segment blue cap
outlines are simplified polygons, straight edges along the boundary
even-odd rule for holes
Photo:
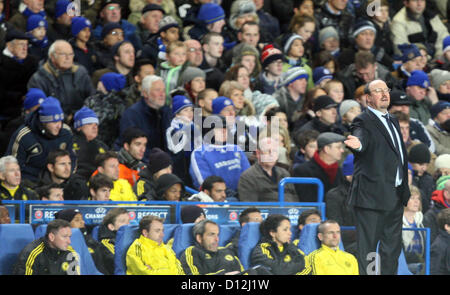
[[[315,85],[319,85],[323,80],[328,79],[333,79],[333,75],[327,68],[323,67],[318,67],[314,69],[313,74],[313,80]]]
[[[198,19],[203,21],[207,24],[210,24],[216,22],[225,18],[225,14],[223,9],[220,5],[213,3],[206,3],[202,5],[201,6],[198,12],[197,17]]]
[[[446,109],[449,109],[450,107],[450,102],[444,101],[440,100],[442,101],[440,101],[432,106],[430,112],[431,116],[433,119],[441,112]]]
[[[344,176],[348,176],[353,175],[354,169],[354,156],[353,154],[349,154],[344,161],[342,165],[342,169]]]
[[[83,125],[95,123],[95,124],[99,124],[99,121],[97,116],[95,112],[89,108],[87,107],[83,107],[75,113],[74,118],[74,125],[75,129],[82,127]]]
[[[405,63],[417,57],[422,56],[418,47],[414,44],[403,43],[405,44],[398,45],[398,47],[402,53],[402,55],[401,59],[403,63]]]
[[[181,95],[177,95],[173,97],[172,107],[172,111],[173,115],[177,114],[178,113],[182,110],[187,107],[194,107],[193,103],[185,96]]]
[[[427,88],[430,86],[430,82],[427,74],[423,71],[419,70],[416,70],[411,72],[411,76],[408,78],[406,86],[419,86],[423,88]]]
[[[65,13],[67,13],[67,9],[71,2],[67,0],[59,0],[56,2],[55,9],[55,18],[59,18],[61,16]]]
[[[83,30],[84,28],[88,27],[91,29],[92,29],[92,25],[90,21],[86,18],[82,17],[74,17],[73,19],[72,17],[71,32],[74,37],[76,37],[79,33],[79,32]]]
[[[30,88],[26,94],[23,106],[24,110],[27,110],[41,104],[47,97],[44,92],[40,89],[36,88]]]
[[[44,100],[41,104],[38,111],[39,115],[39,119],[41,123],[48,123],[62,121],[64,118],[64,114],[59,101],[57,98],[49,96],[45,99]]]
[[[48,23],[45,19],[45,18],[38,14],[34,14],[27,19],[26,31],[29,32],[39,27],[45,27],[45,29],[48,29]]]
[[[213,114],[220,114],[221,111],[226,107],[231,105],[234,106],[234,105],[233,101],[229,98],[224,96],[220,96],[214,99],[213,98],[212,104]]]
[[[103,74],[100,80],[103,84],[105,88],[108,92],[113,91],[111,90],[119,91],[125,87],[126,85],[126,77],[123,75],[118,73],[112,72]]]

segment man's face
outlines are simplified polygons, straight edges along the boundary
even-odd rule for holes
[[[7,224],[11,223],[11,221],[8,210],[4,206],[0,206],[0,224]]]
[[[70,227],[64,227],[53,233],[49,233],[48,237],[51,247],[54,248],[65,251],[67,251],[69,244],[70,246],[72,233]]]
[[[85,227],[85,223],[84,221],[81,213],[78,214],[77,213],[70,223],[72,229],[73,228],[83,228]]]
[[[25,40],[15,39],[10,42],[7,43],[7,46],[10,51],[17,59],[22,60],[26,58],[28,54],[28,40]]]
[[[281,76],[282,72],[283,61],[280,59],[270,63],[267,67],[267,72],[274,76],[279,77]]]
[[[185,41],[185,43],[188,49],[187,52],[187,58],[193,66],[197,67],[200,66],[203,61],[203,52],[201,46],[201,44],[197,41],[198,40],[193,39]]]
[[[95,191],[92,189],[90,189],[90,192],[93,200],[98,201],[108,201],[110,200],[110,196],[111,188],[107,187],[102,187]]]
[[[403,66],[406,71],[410,73],[415,70],[422,70],[423,66],[422,57],[420,56],[418,56],[404,63]]]
[[[43,123],[42,125],[46,132],[53,136],[58,136],[59,133],[62,127],[62,121],[58,121],[56,122]]]
[[[151,107],[155,109],[159,109],[165,105],[165,86],[163,81],[162,80],[158,80],[158,81],[153,82],[148,94],[147,92],[147,95],[144,91],[144,97],[147,104]]]
[[[347,4],[348,0],[328,0],[328,4],[335,9],[341,11],[345,9]]]
[[[146,137],[140,137],[132,140],[130,144],[126,143],[124,145],[124,149],[134,158],[138,160],[142,160],[143,157],[146,149],[147,141],[148,141]]]
[[[161,32],[161,35],[162,39],[166,40],[169,44],[171,42],[178,41],[179,39],[179,28],[175,27],[172,27],[170,28],[164,32]]]
[[[71,160],[70,156],[66,155],[66,156],[57,157],[55,161],[55,164],[48,164],[47,166],[52,175],[57,178],[60,179],[66,180],[66,179],[70,178],[71,172]]]
[[[256,153],[258,161],[259,164],[264,167],[270,168],[274,167],[277,162],[278,159],[279,143],[277,140],[273,140],[270,138],[266,139],[262,139],[260,142],[260,146]],[[280,140],[283,136],[279,136]]]
[[[124,213],[117,216],[114,222],[114,224],[108,224],[108,229],[110,229],[112,231],[118,231],[122,226],[130,224],[129,223],[129,217],[128,213]]]
[[[20,166],[16,163],[7,163],[5,166],[5,171],[0,173],[0,179],[7,185],[11,187],[17,187],[21,182],[21,173]]]
[[[307,82],[306,78],[302,78],[295,81],[288,85],[294,90],[294,91],[300,95],[302,95],[306,93]]]
[[[205,249],[212,252],[217,252],[219,244],[219,228],[216,224],[207,223],[205,227],[205,231],[203,235],[202,236],[198,235],[196,237],[197,242]]]
[[[118,28],[114,29],[107,34],[104,39],[104,42],[106,46],[111,47],[115,44],[124,40],[124,31],[122,30],[123,29]]]
[[[52,201],[64,201],[64,196],[63,189],[61,188],[53,188],[49,190],[51,191],[50,192],[47,200]],[[62,204],[57,204],[60,205]]]
[[[216,36],[211,38],[209,43],[204,47],[205,51],[205,53],[214,58],[220,58],[222,55],[224,49],[223,44],[224,40],[222,37]]]
[[[403,1],[405,7],[415,14],[422,14],[426,7],[426,1],[424,0],[407,0]]]
[[[163,241],[164,235],[164,224],[159,221],[153,220],[149,227],[149,230],[143,230],[143,235],[147,238],[156,242],[160,245]]]
[[[221,182],[217,182],[215,183],[214,183],[211,189],[211,191],[208,191],[207,194],[216,202],[224,202],[226,198],[226,184]]]
[[[336,123],[337,117],[337,112],[336,107],[332,107],[327,109],[325,108],[320,110],[316,112],[316,114],[320,121],[321,121],[327,125],[331,125],[335,123]]]
[[[426,88],[422,88],[421,86],[414,85],[412,86],[408,86],[406,89],[406,93],[412,97],[415,99],[413,100],[419,101],[424,100],[427,92]]]
[[[141,84],[143,79],[148,75],[154,75],[155,71],[154,67],[150,64],[145,64],[147,65],[142,65],[138,74],[135,78],[136,83]]]
[[[99,172],[109,177],[114,181],[118,179],[119,179],[119,163],[118,159],[114,158],[108,158],[104,163],[103,167],[99,167]]]
[[[71,25],[73,16],[70,15],[66,13],[63,13],[59,18],[58,16],[57,23],[67,26],[69,26]]]
[[[115,58],[119,64],[129,69],[133,68],[135,61],[135,51],[133,45],[130,43],[126,43],[122,45],[121,45],[119,49],[118,50],[118,57],[116,56]]]
[[[261,223],[263,220],[262,216],[260,212],[252,212],[248,214],[248,217],[249,221],[247,222],[254,222]]]
[[[23,3],[32,11],[36,13],[40,11],[44,8],[44,0],[23,0]]]
[[[105,23],[115,22],[119,22],[121,19],[121,8],[119,4],[110,4],[106,6],[105,7],[101,13],[101,17],[104,19]]]
[[[335,161],[340,161],[344,152],[344,148],[343,143],[339,142],[335,142],[324,147],[325,150],[328,155]]]
[[[369,50],[373,47],[375,39],[375,33],[371,30],[365,30],[361,32],[356,36],[355,41],[359,49],[365,50]]]
[[[369,89],[370,93],[367,97],[367,104],[371,107],[384,113],[386,112],[388,107],[390,103],[390,93],[388,92],[388,88],[385,82],[381,81],[375,81],[370,84]]]
[[[334,248],[339,246],[341,234],[339,225],[334,223],[330,223],[326,225],[323,233],[318,233],[318,237],[321,242],[325,245],[329,247]]]
[[[81,132],[86,136],[87,141],[91,141],[97,137],[98,135],[98,124],[96,123],[89,123],[91,124],[86,124],[80,127]]]
[[[247,25],[246,23],[242,29],[242,33],[239,34],[241,41],[241,43],[246,43],[251,45],[255,47],[257,47],[260,38],[259,27],[256,25]]]
[[[306,219],[304,223],[306,224],[300,224],[299,227],[300,230],[304,230],[302,229],[308,224],[316,223],[320,223],[322,221],[320,216],[316,214],[310,214]]]
[[[393,112],[399,111],[407,115],[409,115],[410,110],[410,106],[408,105],[392,105],[390,109],[389,110],[390,113],[395,113]]]
[[[215,91],[208,91],[204,98],[204,99],[198,101],[200,107],[205,110],[209,113],[212,113],[212,100],[218,97],[218,93]]]
[[[177,183],[173,185],[165,192],[165,197],[167,201],[179,201],[181,196],[182,191],[182,187],[180,183]]]
[[[356,68],[356,76],[361,79],[364,83],[367,83],[373,81],[375,78],[376,70],[377,68],[375,64],[370,64],[365,68],[360,69]]]
[[[163,17],[163,13],[159,10],[153,10],[155,11],[150,11],[144,14],[141,21],[144,27],[152,34],[154,34],[158,32],[159,28],[159,23],[162,19]]]
[[[447,108],[438,113],[438,114],[434,119],[438,124],[442,124],[446,121],[450,119],[450,108]]]
[[[207,27],[211,33],[212,32],[221,33],[223,28],[226,23],[224,19],[217,21],[211,24],[207,25]]]
[[[409,122],[401,121],[399,121],[400,129],[402,135],[402,139],[405,143],[409,140],[410,134],[410,129]]]
[[[73,65],[74,53],[71,45],[67,43],[63,42],[65,43],[60,43],[55,47],[55,51],[53,55],[51,55],[51,60],[57,69],[62,70],[66,70],[70,69]]]

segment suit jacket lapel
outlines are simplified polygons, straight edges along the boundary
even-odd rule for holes
[[[384,136],[386,140],[389,144],[393,151],[398,154],[399,152],[395,146],[390,135],[386,129],[386,127],[385,126],[375,114],[369,110],[366,111],[369,113],[369,117],[373,120],[379,132]],[[395,134],[394,137],[395,139]]]

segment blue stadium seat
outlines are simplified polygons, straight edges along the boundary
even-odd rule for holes
[[[321,247],[321,243],[317,236],[317,229],[319,225],[319,223],[310,223],[312,224],[307,224],[303,229],[300,234],[298,248],[303,251],[305,255],[307,255]],[[339,249],[343,251],[345,251],[343,244],[341,239]]]
[[[194,240],[192,232],[192,229],[194,225],[194,223],[185,223],[187,224],[182,224],[178,227],[175,229],[174,236],[174,240],[172,248],[176,254],[177,258],[179,258],[184,250],[190,246],[194,245]]]
[[[115,269],[115,275],[126,275],[126,254],[128,249],[135,239],[139,238],[139,225],[126,225],[121,227],[117,231],[115,247],[115,255],[114,259]]]
[[[397,275],[413,275],[413,273],[409,270],[408,265],[406,261],[406,258],[404,254],[403,248],[402,247],[398,262],[398,266]],[[377,245],[377,249],[376,250],[378,254],[379,246],[379,242]],[[380,257],[376,256],[376,260],[377,259]],[[378,263],[377,264],[378,266]]]
[[[92,233],[91,234],[94,240],[98,241],[98,234],[100,226],[101,225],[99,225],[95,226],[92,230]]]
[[[12,274],[13,267],[17,260],[20,253],[25,246],[34,240],[34,235],[33,230],[30,224],[0,224],[0,275],[8,275]]]
[[[103,275],[97,269],[90,253],[87,246],[83,235],[78,228],[72,228],[71,245],[74,249],[80,256],[80,267],[81,275]],[[35,239],[39,239],[45,235],[47,228],[47,224],[42,224],[35,229]]]
[[[166,243],[173,237],[176,229],[181,224],[164,224],[164,235],[163,242]]]
[[[240,225],[238,224],[223,224],[219,225],[219,245],[220,247],[224,247],[231,241],[234,236],[240,229]]]
[[[242,227],[240,236],[238,244],[238,257],[242,264],[245,270],[250,267],[250,260],[252,251],[258,243],[260,239],[260,233],[259,229],[260,223],[252,222],[246,224]]]

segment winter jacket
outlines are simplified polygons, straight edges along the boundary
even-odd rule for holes
[[[299,248],[291,243],[285,243],[282,247],[278,246],[275,242],[267,240],[263,238],[262,242],[256,245],[251,254],[251,266],[260,265],[270,268],[270,272],[274,275],[308,275],[311,271],[309,266],[305,261],[304,253]]]
[[[102,141],[96,138],[90,141],[87,141],[86,136],[82,132],[74,131],[73,142],[72,148],[74,152],[77,157],[77,173],[87,179],[96,170],[97,166],[95,160],[97,155],[104,153],[109,149]]]
[[[132,189],[132,188],[129,182],[125,179],[121,179],[119,178],[113,182],[114,186],[110,193],[110,200],[113,201],[136,201],[138,200]]]
[[[34,191],[22,184],[20,184],[14,194],[15,195],[11,195],[11,192],[2,184],[4,183],[0,183],[0,200],[39,200],[39,199],[38,195]]]
[[[433,192],[435,189],[435,182],[433,178],[429,173],[425,171],[422,176],[418,176],[416,171],[413,171],[413,180],[412,184],[419,188],[421,191],[421,197],[422,211],[423,213],[427,212],[430,207],[431,203],[431,196]]]
[[[242,173],[239,179],[238,192],[240,201],[245,202],[279,202],[278,189],[278,184],[281,179],[290,176],[288,171],[280,167],[274,166],[272,169],[272,178],[263,169],[259,163],[255,163],[248,169]],[[284,201],[289,202],[298,202],[298,198],[293,184],[287,184],[285,187],[285,194]]]
[[[75,55],[74,58],[74,62],[84,66],[88,72],[89,75],[91,75],[97,70],[104,67],[100,65],[100,62],[99,57],[95,49],[92,44],[88,43],[86,44],[87,48],[87,52],[77,46],[75,42],[75,39],[70,39],[70,43],[72,46]]]
[[[444,230],[440,230],[438,235],[435,241],[431,244],[430,259],[430,275],[450,275],[450,234]]]
[[[306,258],[307,262],[312,269],[311,275],[359,275],[358,263],[355,257],[351,254],[343,251],[339,249],[334,250],[322,244],[321,248],[318,249],[310,253]]]
[[[273,93],[273,97],[278,101],[280,110],[285,113],[286,113],[288,120],[289,125],[291,125],[295,122],[294,115],[299,114],[303,105],[304,98],[300,97],[297,101],[294,101],[289,92],[287,88],[288,87],[281,87]]]
[[[114,265],[115,245],[116,232],[111,231],[104,225],[100,225],[98,235],[99,245],[93,255],[94,262],[97,268],[100,272],[106,275],[113,275],[115,267]]]
[[[150,173],[149,169],[148,168],[144,168],[143,170],[139,172],[139,178],[135,184],[133,186],[133,191],[137,197],[139,201],[150,201],[155,199],[156,197],[156,183],[153,179],[153,177]]]
[[[410,138],[413,140],[417,140],[427,145],[430,151],[430,152],[435,153],[436,151],[436,146],[433,139],[431,135],[425,126],[422,122],[416,119],[412,118],[410,118]]]
[[[219,247],[216,252],[208,251],[202,247],[196,242],[194,246],[189,247],[181,254],[180,260],[185,273],[189,275],[222,275],[228,272],[237,271],[245,271],[238,257],[230,249]]]
[[[434,142],[436,147],[436,152],[434,153],[438,156],[444,154],[450,154],[450,135],[449,133],[438,126],[436,122],[429,123],[426,127]]]
[[[344,129],[342,125],[337,123],[329,125],[327,125],[321,121],[318,117],[314,117],[313,119],[309,121],[298,129],[298,131],[294,129],[294,133],[300,133],[311,130],[315,130],[319,132],[319,133],[328,132],[333,132],[339,134],[344,135]]]
[[[422,100],[418,101],[413,99],[411,104],[410,107],[410,117],[413,118],[417,119],[423,123],[426,126],[429,122],[430,117],[431,119],[430,111],[431,107],[431,103],[427,97],[426,97]]]
[[[127,275],[184,275],[181,265],[174,252],[170,247],[163,243],[160,244],[142,235],[132,243],[127,252],[126,257]]]
[[[423,222],[424,226],[425,227],[429,227],[431,232],[430,235],[431,242],[432,244],[437,235],[439,230],[439,227],[437,221],[437,216],[442,209],[449,208],[450,204],[446,203],[444,198],[443,191],[444,190],[437,190],[433,192],[431,199],[433,203],[433,206],[425,213]]]
[[[69,70],[63,71],[57,70],[51,63],[51,61],[47,61],[34,73],[28,82],[27,88],[40,88],[48,96],[53,96],[59,100],[66,116],[70,114],[73,114],[81,108],[85,99],[96,92],[93,86],[87,71],[83,66],[74,64]]]
[[[67,150],[70,154],[72,162],[72,167],[76,167],[76,157],[72,150],[73,140],[72,132],[69,126],[64,124],[59,133],[56,137],[46,134],[42,125],[39,120],[38,112],[35,112],[26,118],[26,122],[14,133],[10,140],[6,154],[14,156],[18,160],[21,170],[23,179],[27,179],[33,182],[37,182],[39,174],[46,168],[48,153],[53,150],[60,149]]]
[[[129,182],[132,187],[139,178],[139,173],[147,166],[143,162],[136,159],[123,148],[122,147],[118,153],[119,163],[120,163],[119,168],[119,178],[125,179]]]
[[[79,258],[78,254],[70,245],[67,250],[61,250],[50,247],[47,238],[43,237],[30,243],[20,252],[18,260],[13,269],[13,275],[67,275],[80,274]]]

